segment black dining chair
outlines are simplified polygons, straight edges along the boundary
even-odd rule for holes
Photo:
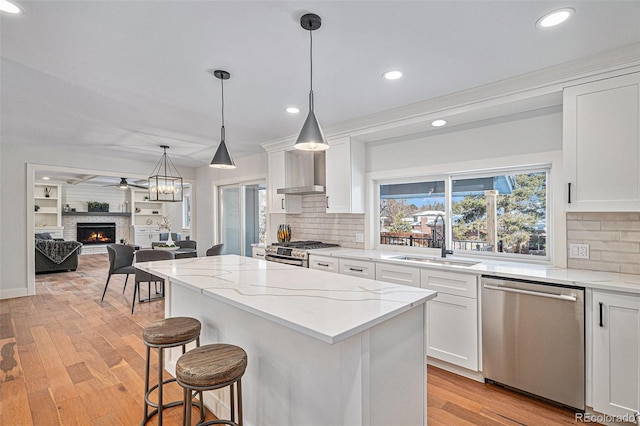
[[[111,276],[115,274],[125,274],[126,276],[123,289],[123,294],[126,289],[127,280],[130,274],[135,274],[135,267],[133,266],[134,254],[134,247],[130,245],[118,244],[107,244],[107,250],[109,257],[109,268],[107,281],[106,281],[101,301],[103,301],[106,293]]]
[[[135,268],[135,282],[131,313],[133,314],[137,294],[139,303],[148,302],[155,300],[162,299],[164,296],[164,279],[145,271]],[[174,259],[174,254],[170,251],[147,249],[136,252],[136,264],[152,261],[167,260]],[[148,282],[148,295],[147,299],[141,299],[140,282]],[[151,296],[151,282],[156,283],[156,293],[162,295],[161,296],[153,298]],[[160,283],[161,291],[158,293],[157,288],[157,283]]]
[[[206,251],[206,256],[212,256],[221,255],[223,250],[223,243],[221,243],[213,246]]]

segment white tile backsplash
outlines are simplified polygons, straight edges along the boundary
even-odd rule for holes
[[[572,243],[588,244],[590,249],[590,259],[580,259],[568,258],[568,267],[570,268],[627,273],[640,273],[640,213],[630,212],[619,213],[611,212],[567,213],[567,248]]]
[[[292,240],[317,240],[326,243],[338,244],[343,247],[360,249],[364,249],[364,243],[356,242],[356,233],[364,233],[364,214],[327,214],[325,211],[325,195],[304,195],[302,198],[302,213],[294,215],[286,215],[286,221],[291,226],[292,232]],[[271,225],[278,227],[278,223]]]

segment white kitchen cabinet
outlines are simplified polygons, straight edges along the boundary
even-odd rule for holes
[[[269,213],[285,213],[294,214],[301,213],[302,209],[301,196],[297,195],[286,195],[277,193],[277,189],[287,187],[286,170],[286,151],[276,151],[268,153],[268,179],[269,209]]]
[[[265,248],[263,247],[254,246],[253,248],[252,246],[252,257],[258,259],[265,260]]]
[[[309,268],[311,269],[322,270],[335,273],[339,273],[339,261],[336,257],[313,255],[309,254]]]
[[[636,295],[593,291],[592,315],[593,359],[593,386],[592,395],[593,409],[599,412],[611,415],[632,415],[640,411],[640,296]]]
[[[437,291],[439,296],[428,302],[427,339],[427,355],[431,357],[474,371],[479,371],[479,340],[478,305],[477,296],[478,276],[474,275],[427,269],[421,270],[421,287]]]
[[[369,279],[376,279],[375,272],[376,266],[375,262],[350,259],[339,259],[339,273],[346,275],[356,276]]]
[[[420,268],[416,267],[389,264],[380,262],[376,264],[375,279],[381,281],[411,286],[416,287],[420,287],[420,281],[421,273]]]
[[[134,243],[144,248],[149,248],[152,246],[152,242],[160,241],[160,228],[151,226],[134,226]]]
[[[567,196],[565,200],[567,208],[576,211],[637,211],[640,207],[640,72],[565,88],[563,106],[563,157]]]
[[[326,183],[326,213],[364,213],[365,175],[365,152],[364,143],[352,140],[349,136],[327,141],[331,147],[325,151]]]

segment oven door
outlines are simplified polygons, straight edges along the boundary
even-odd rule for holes
[[[307,261],[302,259],[296,259],[284,257],[277,256],[277,255],[268,254],[265,256],[265,260],[280,263],[303,267],[307,267]]]

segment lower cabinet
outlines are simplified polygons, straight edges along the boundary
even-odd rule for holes
[[[150,248],[153,242],[159,241],[160,233],[160,229],[156,227],[146,227],[134,226],[134,244],[141,246],[143,248]]]
[[[420,287],[420,268],[416,267],[393,265],[382,263],[376,263],[375,268],[375,280],[416,287]]]
[[[636,295],[593,291],[592,315],[593,345],[593,386],[592,397],[593,409],[599,412],[615,416],[637,416],[636,422],[640,421],[640,361],[640,296]]]
[[[322,270],[335,273],[339,273],[339,260],[335,257],[325,256],[309,255],[309,268],[311,269]]]
[[[479,343],[478,303],[477,296],[478,276],[474,275],[445,272],[438,270],[421,269],[421,287],[439,292],[437,297],[428,302],[427,315],[427,355],[431,357],[474,371],[479,371]]]
[[[375,270],[376,269],[375,262],[358,260],[348,259],[339,259],[339,273],[341,274],[361,277],[371,279],[376,279]]]

